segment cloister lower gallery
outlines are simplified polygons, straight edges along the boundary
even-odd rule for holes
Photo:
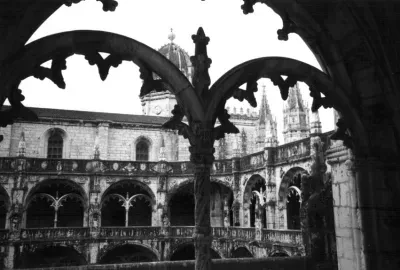
[[[268,22],[229,32],[230,19],[220,20],[228,30],[222,40],[213,31],[217,24],[202,28],[201,22],[193,33],[193,55],[179,46],[174,31],[168,35],[168,43],[156,49],[125,35],[95,30],[75,30],[46,35],[31,42],[31,37],[54,14],[87,4],[79,0],[0,0],[0,269],[47,269],[61,266],[68,269],[135,269],[332,269],[351,270],[400,269],[399,243],[400,137],[399,24],[400,4],[395,1],[355,1],[248,0],[227,2],[220,12],[222,19],[234,6],[248,21],[268,7],[283,20],[273,37],[286,44],[299,36],[320,64],[321,70],[301,61],[286,57],[264,57],[249,59],[232,67],[218,79],[211,80],[209,71],[221,61],[211,48],[234,37],[239,44],[241,35],[259,35]],[[141,83],[137,90],[143,114],[123,114],[35,107],[26,105],[24,83],[29,78],[44,80],[60,88],[66,88],[65,71],[69,60],[76,55],[94,67],[104,82],[111,71],[127,63],[137,68]],[[279,143],[278,122],[271,108],[274,101],[260,80],[269,80],[285,104],[282,110],[283,142]],[[97,0],[96,7],[117,15],[125,0]],[[319,113],[330,107],[336,126],[333,131],[323,132]],[[183,9],[181,13],[196,16],[209,7],[205,21],[216,11],[211,0],[197,1],[201,3],[196,11]],[[228,100],[245,103],[253,109],[228,108]],[[308,106],[300,90],[305,84],[313,102]],[[239,49],[250,52],[259,44],[250,40]],[[140,9],[151,19],[157,8],[155,3],[154,10]],[[125,96],[116,94],[122,104]]]

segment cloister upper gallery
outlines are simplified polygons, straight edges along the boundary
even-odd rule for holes
[[[207,45],[208,39],[201,28],[193,38],[196,48],[193,58],[174,42],[173,34],[169,35],[170,42],[156,51],[134,40],[114,34],[94,31],[74,31],[43,38],[30,44],[25,44],[42,23],[62,5],[79,4],[79,0],[26,1],[20,0],[0,0],[0,94],[2,105],[7,98],[12,106],[3,106],[0,115],[1,132],[0,157],[0,269],[46,267],[106,264],[110,266],[120,263],[192,260],[196,258],[196,269],[209,269],[208,256],[213,259],[213,268],[243,269],[239,267],[286,269],[398,269],[400,265],[398,239],[399,230],[400,146],[399,49],[400,35],[397,29],[400,4],[396,1],[343,1],[245,0],[241,7],[245,15],[257,11],[257,3],[263,3],[272,8],[283,19],[283,27],[277,31],[279,40],[288,40],[290,32],[300,35],[318,59],[323,72],[298,61],[282,58],[262,58],[243,63],[230,71],[209,88]],[[139,66],[143,83],[141,91],[143,115],[131,115],[23,107],[19,83],[27,77],[48,78],[61,88],[64,83],[61,71],[65,68],[65,59],[74,54],[83,54],[90,63],[97,65],[102,79],[106,79],[110,66],[117,67],[121,61],[131,61]],[[284,144],[278,145],[277,123],[271,112],[267,93],[255,82],[261,78],[268,78],[279,88],[284,101]],[[256,113],[225,108],[226,100],[232,97],[253,104],[255,88],[260,88],[263,97]],[[334,108],[337,129],[322,134],[318,111],[321,106]],[[299,81],[308,84],[313,101],[311,111],[304,103],[298,85]],[[117,9],[117,0],[101,0],[105,12]],[[188,270],[193,263],[170,266]],[[230,258],[264,258],[260,260],[230,260]],[[52,59],[50,69],[40,65]],[[152,264],[153,269],[161,269],[162,264]],[[99,52],[110,53],[104,60]],[[239,88],[246,82],[246,89]]]

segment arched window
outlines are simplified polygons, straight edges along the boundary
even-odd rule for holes
[[[148,142],[142,140],[138,142],[136,146],[136,160],[147,161],[149,160],[149,146]]]
[[[59,131],[54,131],[50,136],[48,140],[47,154],[47,158],[56,159],[62,158],[63,148],[63,138]]]

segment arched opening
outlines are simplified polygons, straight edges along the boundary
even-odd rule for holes
[[[189,182],[189,183],[179,188],[172,197],[169,202],[170,216],[170,222],[172,226],[194,226],[194,211],[195,207],[194,194],[194,189],[193,182]]]
[[[101,223],[103,227],[112,226],[151,226],[152,214],[152,204],[154,200],[150,189],[135,181],[129,181],[125,180],[114,184],[104,193],[101,205]]]
[[[56,246],[49,246],[43,248],[37,249],[33,252],[22,255],[20,259],[15,261],[17,262],[16,268],[37,268],[52,267],[73,266],[86,265],[87,263],[84,257],[74,249],[70,247]]]
[[[139,161],[148,161],[149,159],[149,146],[150,144],[148,140],[143,138],[139,140],[136,145],[136,160]]]
[[[252,258],[253,256],[249,250],[247,248],[243,247],[240,247],[232,251],[232,253],[231,257],[234,258]]]
[[[47,143],[47,158],[54,159],[61,159],[63,156],[63,148],[64,144],[63,133],[61,130],[57,129],[52,129],[49,131],[49,135]]]
[[[288,257],[290,256],[286,253],[282,251],[277,252],[273,253],[270,257]]]
[[[232,209],[233,197],[233,193],[231,189],[224,185],[216,182],[211,182],[210,207],[210,212],[211,226],[216,227],[233,226],[233,214]]]
[[[246,185],[244,197],[244,203],[249,205],[249,223],[250,227],[255,227],[258,219],[261,223],[262,228],[266,228],[266,222],[267,224],[265,205],[261,205],[258,198],[254,195],[253,191],[259,192],[260,196],[265,200],[266,184],[265,179],[258,174],[251,176]]]
[[[302,174],[308,174],[304,169],[299,167],[295,167],[286,172],[282,180],[279,191],[279,202],[283,207],[283,211],[287,210],[286,211],[286,226],[288,229],[299,230],[300,228],[300,218],[301,196],[301,190],[300,192],[301,184],[301,178]]]
[[[9,198],[5,190],[1,187],[0,188],[0,229],[4,229],[6,226],[7,215],[9,202]]]
[[[177,249],[175,251],[171,256],[170,259],[170,261],[175,261],[190,260],[194,260],[195,258],[195,248],[193,244],[191,243],[189,244],[187,244],[183,245]],[[211,258],[214,259],[221,259],[221,257],[215,250],[211,249],[210,248]]]
[[[28,197],[26,210],[26,227],[29,228],[52,227],[83,227],[85,200],[82,194],[83,191],[72,181],[55,179],[49,179],[39,184]]]
[[[107,252],[101,259],[99,263],[102,264],[111,264],[126,263],[151,262],[158,261],[157,256],[154,252],[149,249],[142,246],[135,245],[131,245],[127,245],[119,246]]]

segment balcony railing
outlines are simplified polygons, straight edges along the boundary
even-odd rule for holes
[[[80,240],[89,240],[93,238],[102,239],[125,239],[142,240],[164,238],[192,238],[194,234],[194,227],[188,226],[156,227],[149,227],[102,227],[96,230],[87,227],[75,228],[70,227],[62,228],[35,228],[21,229],[19,237],[20,241],[57,241]],[[262,229],[260,239],[256,239],[256,228],[226,227],[212,227],[212,234],[214,239],[219,239],[247,241],[261,240],[263,242],[269,242],[287,244],[297,246],[302,245],[302,236],[300,231],[290,230],[272,230]],[[9,234],[8,230],[0,230],[0,241],[4,242],[9,239]],[[15,239],[15,233],[12,238]]]
[[[68,228],[41,228],[21,229],[20,236],[21,240],[35,241],[64,240],[81,240],[90,238],[90,229],[86,227],[84,228],[74,228],[70,227]]]
[[[193,174],[193,165],[189,162],[185,161],[181,162],[160,162],[138,161],[101,160],[79,159],[54,159],[22,157],[2,157],[0,160],[0,172],[9,172],[22,171],[36,173],[71,173],[86,174],[95,173],[99,174],[136,175],[155,175],[161,173],[167,173],[175,175]],[[266,159],[277,164],[309,157],[310,155],[310,138],[306,138],[298,141],[278,146],[266,156],[264,151],[257,152],[240,158],[239,163],[239,168],[235,168],[240,171],[254,170],[262,168],[266,165]],[[213,175],[233,173],[232,159],[215,160],[211,172]],[[324,150],[329,146],[331,131],[320,135],[321,139],[324,143]]]

